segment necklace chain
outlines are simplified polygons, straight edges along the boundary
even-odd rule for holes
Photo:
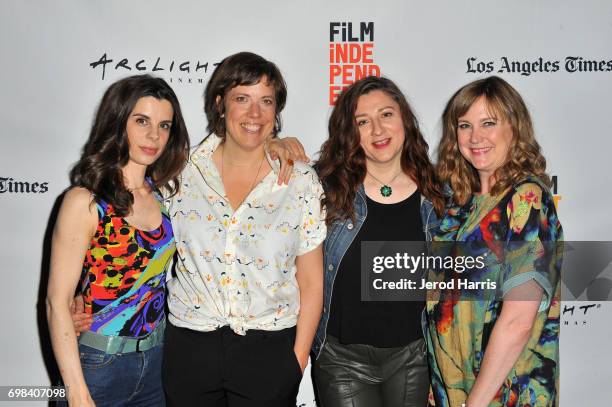
[[[265,155],[263,155],[260,161],[258,169],[256,174],[252,181],[248,191],[239,203],[236,208],[237,209],[241,206],[244,201],[252,191],[255,185],[256,181],[258,177],[264,161]],[[224,156],[225,150],[224,146],[221,146],[222,149],[221,154],[221,180],[223,183]]]
[[[371,173],[372,172],[367,171],[368,176],[369,175],[375,180],[383,186],[380,189],[380,193],[383,197],[387,197],[391,196],[393,191],[390,185],[402,172],[401,170],[387,183],[383,182]]]

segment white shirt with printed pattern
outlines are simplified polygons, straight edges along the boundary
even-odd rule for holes
[[[211,156],[222,140],[213,134],[194,149],[182,174],[180,192],[166,201],[172,221],[178,256],[174,275],[168,282],[169,321],[174,325],[199,331],[212,331],[228,324],[235,333],[243,335],[250,329],[274,331],[296,326],[300,301],[295,262],[296,257],[314,249],[325,240],[326,228],[320,202],[323,191],[319,180],[312,167],[296,162],[289,185],[277,185],[277,174],[273,170],[253,189],[237,210],[233,211],[226,196],[220,176]]]

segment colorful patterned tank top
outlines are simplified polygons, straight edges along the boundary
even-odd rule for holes
[[[117,216],[111,205],[96,197],[99,221],[96,232],[92,239],[83,264],[82,283],[82,291],[85,302],[85,311],[93,315],[92,331],[103,335],[116,336],[142,337],[152,332],[165,317],[165,295],[166,273],[175,250],[174,237],[169,217],[159,198],[156,194],[162,214],[162,223],[157,229],[150,231],[140,230],[132,226],[122,217]]]

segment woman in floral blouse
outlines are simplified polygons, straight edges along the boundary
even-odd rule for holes
[[[166,330],[163,377],[168,406],[206,406],[293,407],[322,309],[323,281],[321,244],[325,238],[326,228],[320,203],[322,187],[313,169],[301,163],[295,163],[289,184],[278,185],[275,165],[266,159],[264,141],[280,132],[280,114],[284,107],[287,94],[284,78],[274,64],[255,54],[243,52],[228,57],[217,67],[208,84],[204,95],[209,134],[192,152],[181,177],[181,191],[167,202],[174,229],[178,255],[174,276],[168,283],[169,324]]]
[[[554,406],[558,395],[559,356],[559,272],[561,264],[563,235],[549,188],[550,180],[545,172],[546,162],[535,139],[531,119],[522,98],[508,83],[497,77],[490,77],[465,85],[450,100],[443,114],[443,136],[439,149],[438,170],[441,179],[453,189],[452,204],[442,222],[440,233],[434,240],[456,242],[453,248],[455,255],[486,255],[485,267],[469,269],[461,275],[473,282],[489,282],[489,288],[497,287],[498,295],[479,296],[466,290],[443,290],[427,304],[427,337],[432,383],[430,402],[436,406]],[[444,278],[457,280],[458,274],[444,273]]]

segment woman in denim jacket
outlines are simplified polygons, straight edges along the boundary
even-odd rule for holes
[[[356,406],[417,406],[426,404],[429,382],[421,320],[424,302],[362,302],[360,287],[361,241],[416,241],[431,240],[432,231],[438,224],[438,215],[444,210],[444,197],[428,157],[428,147],[420,131],[416,118],[404,96],[393,82],[386,78],[368,77],[356,82],[344,91],[336,103],[329,121],[329,138],[323,145],[319,161],[315,165],[325,191],[323,202],[327,211],[328,234],[324,244],[324,309],[314,342],[314,379],[321,405],[325,407]]]
[[[361,243],[367,241],[418,241],[431,240],[433,231],[438,225],[438,216],[444,208],[444,197],[428,157],[428,147],[420,131],[416,118],[402,93],[393,82],[385,78],[367,77],[356,82],[341,93],[329,120],[329,138],[323,145],[320,157],[315,166],[324,188],[328,230],[324,246],[324,309],[313,344],[314,362],[312,373],[321,407],[364,406],[417,406],[426,404],[429,385],[429,376],[421,323],[424,302],[361,302]],[[300,156],[301,146],[295,146],[295,140],[279,140],[296,157]]]

